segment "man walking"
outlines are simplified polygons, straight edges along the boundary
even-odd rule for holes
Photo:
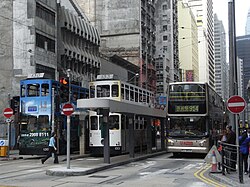
[[[60,163],[58,162],[57,149],[55,144],[56,140],[55,142],[56,134],[53,132],[52,131],[51,137],[49,143],[49,151],[46,157],[42,159],[41,158],[41,163],[44,164],[44,163],[48,158],[52,156],[52,153],[54,153],[54,163],[56,164]]]

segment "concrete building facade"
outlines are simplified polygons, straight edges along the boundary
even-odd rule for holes
[[[179,34],[179,50],[180,68],[182,72],[182,81],[189,81],[194,82],[192,81],[198,82],[199,80],[199,62],[198,41],[198,29],[195,17],[188,4],[181,1],[178,1],[178,12]]]
[[[168,84],[171,82],[175,82],[180,80],[179,63],[179,59],[178,36],[178,23],[177,4],[177,0],[157,0],[156,3],[156,53],[155,57],[156,61],[157,79],[157,92],[156,96],[157,98],[161,96],[167,96],[168,90]]]
[[[211,0],[186,0],[186,1],[191,8],[196,18],[197,23],[198,27],[199,49],[199,81],[204,82],[208,82],[208,83],[211,87],[215,88],[215,75],[214,54],[214,25],[213,20],[214,22],[213,15],[213,1]]]
[[[215,89],[218,94],[225,100],[227,100],[229,96],[229,91],[227,83],[226,85],[225,82],[227,81],[228,75],[228,70],[227,66],[228,66],[227,62],[226,49],[226,36],[224,27],[222,21],[218,19],[218,17],[215,13],[214,18],[214,33],[215,53]]]
[[[93,1],[85,0],[77,0],[78,4],[84,11],[89,18],[91,23],[98,29],[101,39],[101,52],[108,56],[117,55],[141,68],[139,73],[140,76],[139,85],[150,90],[155,91],[156,89],[155,62],[154,58],[156,49],[155,42],[155,22],[154,18],[155,12],[155,0],[121,0],[117,1],[109,0],[97,0]]]
[[[5,0],[0,2],[0,9],[3,15],[0,21],[0,35],[1,39],[0,54],[0,73],[1,89],[0,94],[2,99],[0,103],[0,111],[9,106],[8,100],[15,96],[19,96],[20,84],[20,80],[27,78],[28,75],[36,73],[45,73],[45,78],[57,80],[62,76],[65,77],[67,68],[71,70],[71,80],[78,83],[84,87],[88,87],[88,82],[99,74],[100,68],[99,48],[100,42],[100,36],[95,28],[89,22],[81,11],[75,5],[73,1],[69,0],[61,0],[59,4],[56,0]],[[0,137],[6,136],[6,128],[2,128],[5,124],[5,118],[1,114],[0,119],[1,126],[0,127]],[[18,119],[15,114],[13,129],[17,127]]]
[[[13,55],[12,57],[13,49],[13,38],[12,34],[13,28],[13,2],[9,0],[4,0],[0,1],[0,9],[1,13],[0,18],[0,68],[0,99],[1,97],[0,104],[0,110],[3,111],[5,107],[9,107],[9,98],[13,93],[12,94],[13,80]],[[7,128],[1,128],[3,127],[7,127],[6,123],[5,122],[5,118],[1,111],[0,120],[0,137],[6,136]]]

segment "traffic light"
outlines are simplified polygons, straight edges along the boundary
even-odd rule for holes
[[[13,114],[18,113],[19,109],[19,107],[20,101],[19,103],[20,97],[18,96],[13,97],[10,101],[10,107],[12,108],[13,112]]]
[[[65,78],[60,78],[60,83],[64,85],[65,85],[69,84],[69,80]]]
[[[60,94],[61,102],[64,103],[69,101],[69,87],[68,89],[67,85],[62,85],[60,88]]]

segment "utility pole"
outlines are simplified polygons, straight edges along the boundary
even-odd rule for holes
[[[238,95],[238,91],[237,68],[237,58],[236,41],[236,37],[235,18],[235,0],[229,0],[228,3],[228,13],[229,33],[229,78],[230,76],[229,83],[229,96]],[[242,174],[243,173],[240,160],[239,147],[239,132],[238,115],[236,114],[230,114],[229,118],[231,126],[233,127],[236,133],[236,137],[237,155],[237,163],[239,167],[239,177],[240,183],[243,183],[243,179]]]

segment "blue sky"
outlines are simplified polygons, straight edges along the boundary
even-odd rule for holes
[[[236,21],[236,35],[239,36],[245,35],[245,29],[247,14],[250,7],[250,0],[235,0]],[[214,13],[217,13],[219,19],[222,20],[226,31],[228,34],[228,1],[230,0],[213,0],[214,6]]]

